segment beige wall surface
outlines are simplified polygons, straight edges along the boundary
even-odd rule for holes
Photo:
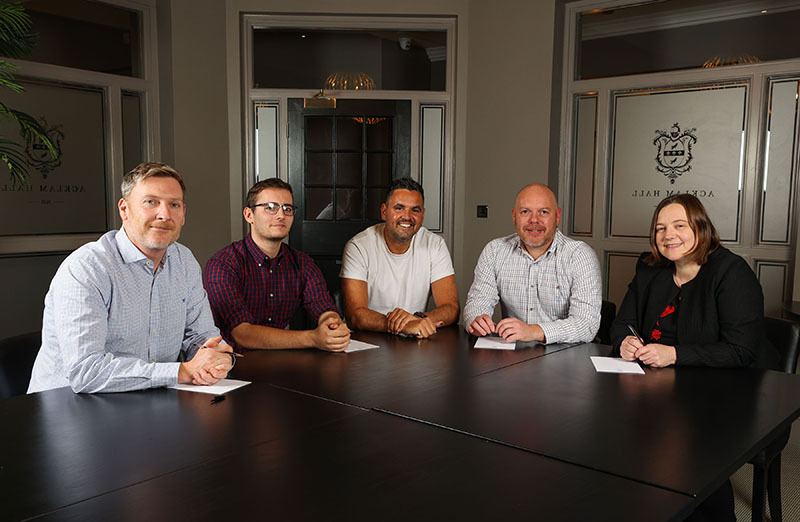
[[[168,0],[159,5],[160,12],[168,8],[170,34],[161,36],[162,90],[162,114],[162,149],[167,157],[173,153],[175,166],[187,176],[189,213],[182,242],[192,248],[202,265],[214,251],[241,235],[242,163],[241,13],[279,13],[439,15],[457,16],[455,136],[455,226],[453,253],[459,292],[463,303],[472,280],[474,265],[482,248],[491,239],[513,232],[510,212],[517,189],[530,182],[547,182],[553,41],[554,0],[411,0],[401,3],[385,0],[196,0]],[[489,219],[476,219],[477,204],[489,204]],[[166,78],[163,63],[172,63]]]
[[[229,173],[229,150],[227,108],[225,4],[216,0],[171,0],[160,3],[158,16],[169,19],[159,23],[160,37],[159,62],[166,61],[172,65],[168,70],[161,66],[161,111],[166,123],[162,125],[162,149],[165,161],[170,162],[184,176],[187,187],[187,219],[180,241],[191,249],[202,266],[212,254],[230,242]]]
[[[461,226],[461,250],[456,256],[456,271],[462,303],[472,282],[474,267],[480,253],[488,241],[514,232],[511,213],[517,191],[524,185],[535,182],[547,183],[555,1],[551,0],[522,1],[510,0],[480,1],[470,2],[468,100],[466,127],[466,162],[463,182],[464,194],[460,208],[464,219],[456,219]],[[476,218],[476,205],[488,205],[488,219]]]

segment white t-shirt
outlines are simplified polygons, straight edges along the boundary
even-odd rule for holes
[[[430,284],[440,279],[455,274],[448,249],[443,239],[422,226],[412,239],[408,250],[402,254],[395,254],[390,251],[383,236],[385,224],[380,223],[361,232],[349,240],[344,249],[340,277],[364,281],[368,283],[368,309],[385,314],[399,307],[411,313],[425,311],[430,293]]]

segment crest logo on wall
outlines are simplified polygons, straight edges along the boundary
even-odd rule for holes
[[[58,159],[54,159],[46,145],[37,137],[30,132],[22,134],[26,141],[26,146],[25,151],[28,163],[42,174],[46,180],[48,174],[61,165],[62,152],[61,145],[65,137],[61,125],[57,125],[49,126],[45,118],[41,117],[38,122],[45,131],[58,153]]]
[[[656,137],[652,142],[657,148],[656,169],[669,178],[671,184],[674,184],[677,177],[691,170],[692,148],[697,141],[695,134],[696,128],[687,129],[682,131],[677,121],[668,131],[656,130]]]

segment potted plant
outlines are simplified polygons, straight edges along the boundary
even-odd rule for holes
[[[25,90],[15,79],[14,74],[20,67],[3,58],[21,58],[31,53],[35,40],[35,35],[32,31],[32,21],[20,3],[0,1],[0,58],[0,77],[0,88],[7,88],[19,94]],[[22,152],[28,140],[36,139],[45,145],[54,158],[58,158],[58,151],[47,135],[45,129],[30,115],[12,108],[0,100],[0,116],[16,124],[24,141],[21,143],[13,137],[0,134],[0,160],[7,166],[13,184],[28,184],[28,164]]]

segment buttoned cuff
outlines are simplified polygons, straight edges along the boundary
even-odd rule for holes
[[[563,341],[560,329],[556,325],[552,323],[547,323],[543,324],[538,324],[543,331],[545,338],[544,344],[551,344],[558,343]]]
[[[168,363],[155,363],[151,379],[151,387],[157,387],[172,386],[178,384],[178,376],[181,363],[176,362],[174,363],[170,362]]]

